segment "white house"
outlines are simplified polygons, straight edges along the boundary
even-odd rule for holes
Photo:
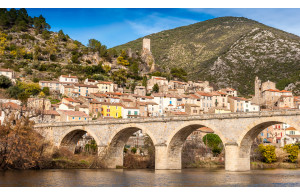
[[[70,74],[68,75],[61,75],[59,78],[59,82],[65,82],[78,83],[78,79],[77,76],[71,76]]]
[[[12,80],[13,79],[15,78],[15,74],[13,70],[7,69],[0,69],[0,75],[6,76],[7,77]]]
[[[137,107],[127,107],[123,106],[122,109],[122,118],[136,118],[140,116],[139,108]]]

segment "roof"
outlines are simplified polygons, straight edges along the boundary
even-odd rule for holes
[[[98,81],[98,84],[113,84],[113,82],[105,81]]]
[[[89,117],[87,114],[81,111],[74,111],[60,110],[60,111],[69,116],[80,117]]]
[[[13,70],[9,69],[4,69],[0,68],[0,71],[7,72],[13,72]]]
[[[206,96],[211,97],[213,96],[211,93],[207,93],[202,91],[198,91],[195,93],[202,96]]]
[[[214,131],[210,128],[206,127],[202,127],[200,128],[199,128],[195,131],[198,131],[206,133],[214,133]]]
[[[123,106],[124,109],[140,109],[137,107],[129,107]]]
[[[237,97],[229,96],[230,99],[232,99],[240,101],[250,101],[248,99],[241,97]]]
[[[288,135],[288,137],[293,138],[299,138],[300,140],[300,135]]]
[[[296,130],[294,127],[290,127],[285,130]]]
[[[120,103],[113,103],[105,102],[101,102],[102,105],[117,106],[125,107]]]
[[[133,102],[133,100],[129,99],[121,99],[122,102]]]
[[[157,77],[153,79],[160,80],[166,80],[166,78],[160,78]]]
[[[80,101],[75,100],[72,98],[62,98],[70,102],[80,103]]]
[[[92,95],[94,95],[96,97],[108,97],[108,95],[99,93],[92,93]]]
[[[57,111],[53,110],[44,110],[43,113],[45,115],[51,115],[60,116],[60,115]]]
[[[95,85],[91,85],[83,84],[74,84],[75,86],[82,87],[95,88],[99,88]]]
[[[7,102],[2,105],[3,107],[4,108],[16,110],[20,110],[21,108],[21,106],[15,103],[11,102]]]
[[[279,90],[275,89],[268,89],[264,91],[277,92],[281,92]]]
[[[75,107],[71,104],[67,103],[61,103],[67,106],[69,108],[73,108]]]
[[[77,78],[77,76],[65,75],[61,75],[61,77],[70,78]]]
[[[282,90],[283,91],[279,91],[285,93],[286,92],[290,93],[292,91]]]
[[[123,94],[119,92],[107,92],[104,94],[110,95],[121,96]]]

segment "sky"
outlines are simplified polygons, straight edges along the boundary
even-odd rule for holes
[[[42,14],[51,27],[51,31],[59,31],[61,29],[73,39],[77,40],[86,45],[89,39],[93,38],[98,40],[109,48],[120,45],[144,36],[162,31],[211,19],[224,16],[230,16],[245,17],[257,21],[266,25],[286,31],[300,36],[300,8],[241,8],[190,8],[192,9],[184,8],[30,8],[26,10],[30,16],[38,16]]]

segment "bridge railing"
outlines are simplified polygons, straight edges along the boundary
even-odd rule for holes
[[[219,113],[195,115],[185,116],[175,116],[161,117],[163,116],[155,117],[142,117],[138,118],[118,119],[108,119],[88,121],[80,121],[62,122],[50,123],[36,124],[35,127],[54,126],[78,125],[82,125],[103,124],[124,123],[147,122],[172,121],[178,121],[199,120],[220,119],[241,118],[260,117],[281,116],[285,116],[300,115],[300,110],[296,110],[291,109],[287,110],[275,110],[271,111],[251,112],[246,112],[224,113]]]

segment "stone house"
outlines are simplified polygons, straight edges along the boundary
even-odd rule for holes
[[[199,115],[203,113],[203,111],[199,105],[193,104],[184,104],[184,108],[185,112],[189,115]]]
[[[136,86],[134,92],[134,94],[142,96],[146,96],[146,90],[145,86]]]
[[[80,105],[83,103],[80,101],[76,100],[72,98],[68,98],[70,97],[66,98],[66,97],[62,99],[61,103],[68,104],[70,104],[74,106]]]
[[[159,88],[159,92],[166,93],[168,90],[168,80],[165,78],[164,77],[152,76],[147,82],[147,92],[152,92],[152,89],[155,84],[158,84]]]
[[[51,103],[49,99],[43,98],[28,98],[27,105],[27,107],[32,108],[38,109],[41,110],[50,110],[51,108]]]

